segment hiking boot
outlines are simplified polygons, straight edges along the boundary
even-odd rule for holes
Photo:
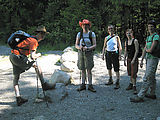
[[[119,82],[116,82],[115,86],[116,85],[114,88],[115,89],[119,89],[120,87]]]
[[[81,84],[79,88],[76,90],[79,91],[86,90],[86,88],[85,84]]]
[[[16,97],[17,106],[20,106],[26,102],[28,102],[28,100],[21,97]]]
[[[96,91],[93,87],[93,85],[89,85],[88,88],[88,90],[92,92],[96,92]]]
[[[136,86],[133,86],[133,94],[137,94]]]
[[[42,88],[44,91],[51,90],[55,88],[55,84],[50,84],[46,82],[42,84]]]
[[[156,95],[154,95],[146,94],[145,97],[152,99],[156,99],[157,98]]]
[[[113,79],[109,79],[109,81],[104,85],[112,85],[113,83]]]
[[[128,87],[127,86],[126,90],[130,90],[133,89],[133,84],[131,82]]]
[[[136,103],[140,102],[144,102],[143,98],[141,98],[137,96],[133,98],[130,98],[130,102],[135,102]]]

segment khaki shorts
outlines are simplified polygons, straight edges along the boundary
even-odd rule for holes
[[[94,54],[93,51],[81,52],[79,49],[78,54],[78,62],[77,63],[78,69],[83,70],[87,69],[90,70],[94,67],[93,54]]]
[[[27,57],[28,56],[23,55],[19,55],[11,54],[9,57],[10,60],[13,66],[13,74],[15,75],[20,74],[24,72],[30,68],[35,61],[29,61]]]

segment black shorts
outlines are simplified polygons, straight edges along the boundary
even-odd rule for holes
[[[106,63],[107,69],[110,70],[112,69],[112,64],[114,69],[115,72],[119,72],[119,66],[120,68],[119,61],[119,54],[115,52],[111,52],[107,51],[105,55]]]

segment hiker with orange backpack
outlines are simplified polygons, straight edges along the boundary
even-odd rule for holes
[[[78,69],[82,71],[82,83],[78,89],[76,90],[79,91],[86,90],[86,71],[87,69],[88,79],[89,84],[88,86],[88,90],[92,91],[90,92],[95,92],[97,91],[93,88],[92,81],[92,71],[91,71],[94,66],[93,55],[94,54],[93,50],[95,49],[96,45],[96,36],[94,32],[90,31],[91,26],[91,22],[89,20],[85,19],[81,22],[80,20],[79,23],[79,24],[82,29],[82,31],[77,34],[75,46],[78,50],[78,64],[77,62]]]
[[[13,84],[15,92],[17,104],[19,106],[23,104],[29,100],[26,99],[21,97],[19,87],[18,81],[19,83],[20,74],[31,68],[33,66],[35,68],[37,75],[38,76],[40,80],[42,85],[42,89],[45,90],[49,90],[54,88],[55,86],[44,81],[43,75],[40,66],[36,65],[36,64],[35,60],[41,56],[41,54],[36,52],[38,46],[38,42],[39,42],[44,39],[45,35],[48,33],[45,28],[44,26],[39,26],[35,32],[37,33],[35,37],[29,37],[25,39],[17,45],[16,49],[12,49],[11,52],[12,53],[9,57],[11,64],[12,62],[13,70],[13,76],[14,74]],[[28,56],[29,54],[32,60],[29,60],[27,56]],[[14,38],[18,40],[20,38]]]

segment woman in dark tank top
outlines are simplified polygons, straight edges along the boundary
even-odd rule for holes
[[[130,90],[133,89],[135,95],[136,93],[137,95],[136,84],[136,79],[138,71],[138,57],[137,57],[139,49],[139,45],[138,40],[134,38],[133,34],[133,30],[131,29],[127,29],[126,33],[127,39],[125,42],[125,50],[124,61],[124,65],[128,67],[127,68],[128,76],[130,76],[130,83],[128,87],[127,86],[126,90]],[[126,57],[127,59],[127,66],[126,63]]]

